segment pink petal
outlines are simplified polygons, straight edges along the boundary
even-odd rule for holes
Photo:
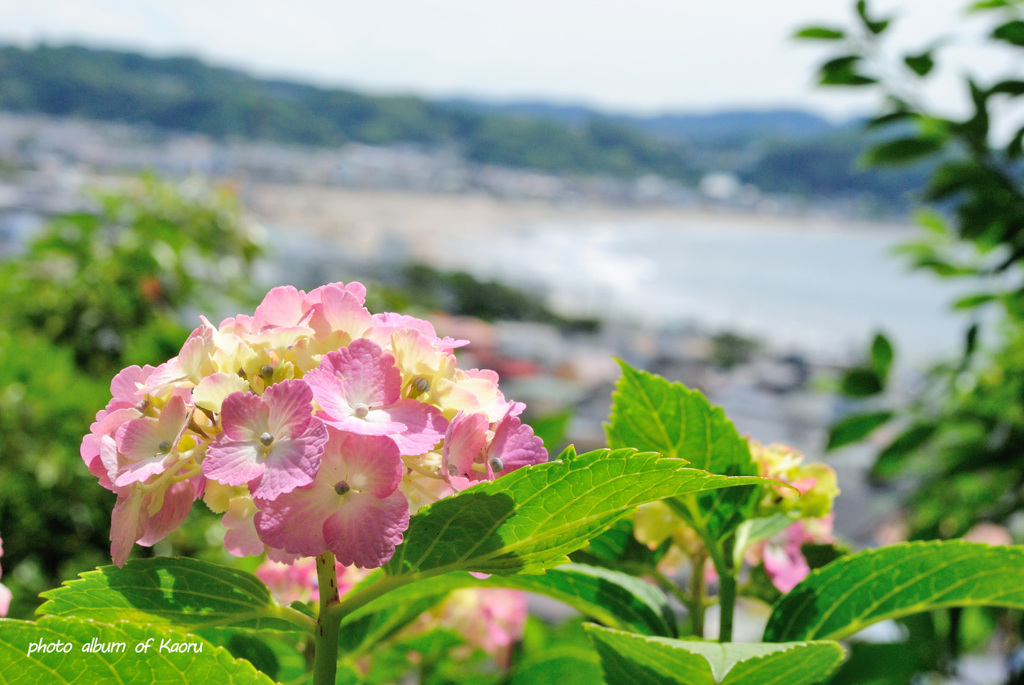
[[[444,435],[447,428],[447,421],[437,407],[409,399],[402,399],[385,409],[392,422],[403,426],[403,431],[388,435],[395,441],[403,455],[415,456],[429,451],[434,448]]]
[[[254,515],[258,511],[251,497],[245,496],[239,496],[231,499],[227,510],[221,520],[222,524],[227,530],[224,539],[225,549],[234,556],[252,556],[260,554],[264,551],[264,544],[259,538],[254,523]]]
[[[329,436],[317,480],[332,488],[340,481],[346,481],[353,489],[369,493],[375,497],[386,497],[395,491],[403,476],[404,468],[398,448],[392,440],[382,437],[356,435],[329,429]]]
[[[533,429],[509,413],[497,424],[489,455],[500,459],[503,465],[500,474],[507,473],[524,466],[545,463],[549,457],[541,439],[534,435]]]
[[[302,320],[306,312],[303,306],[303,302],[306,295],[303,291],[298,290],[291,286],[280,286],[270,290],[256,309],[253,319],[257,331],[269,326],[295,326]]]
[[[341,398],[350,408],[360,403],[370,407],[386,407],[399,399],[401,388],[401,377],[392,357],[371,341],[363,339],[353,340],[349,347],[323,355],[320,367],[307,374],[306,379],[312,388],[318,404],[326,410],[325,400],[339,400],[324,395],[340,392]],[[322,382],[331,377],[337,379],[337,385]]]
[[[151,458],[160,453],[167,454],[169,450],[160,449],[162,443],[168,443],[173,447],[177,442],[179,436],[187,427],[189,412],[181,396],[174,395],[167,403],[157,418],[144,417],[130,421],[119,431],[117,438],[119,451],[128,459],[134,461]]]
[[[0,583],[0,617],[6,616],[9,610],[9,606],[12,598],[12,592],[5,586]]]
[[[268,430],[269,409],[259,396],[246,392],[236,392],[228,396],[223,402],[221,415],[222,433],[218,435],[218,439],[238,441],[258,441],[261,435]]]
[[[112,379],[111,384],[112,404],[118,404],[117,408],[108,405],[107,409],[134,407],[140,398],[139,389],[154,370],[150,365],[142,368],[136,365],[125,368]]]
[[[335,554],[338,561],[346,566],[353,565],[362,568],[376,568],[390,560],[397,545],[401,543],[404,530],[408,529],[409,517],[408,501],[397,490],[387,497],[380,499],[368,494],[351,492],[344,496],[340,506],[323,524],[323,536],[328,548]]]
[[[487,446],[487,432],[489,425],[486,417],[479,413],[468,414],[461,412],[452,420],[446,433],[442,455],[442,474],[447,478],[457,477],[473,480],[486,479],[487,473],[472,470],[472,466],[476,459]],[[456,473],[450,473],[453,465]]]
[[[354,339],[362,336],[374,326],[374,318],[363,305],[363,300],[352,292],[334,285],[327,285],[320,293],[320,304],[314,307],[310,325],[322,336],[335,332],[342,332]]]
[[[276,438],[295,437],[303,433],[312,420],[313,403],[313,392],[303,380],[293,380],[278,383],[267,388],[262,397],[270,410],[267,424],[270,434]]]
[[[384,493],[387,497],[394,492],[402,477],[402,462],[396,446],[388,438],[359,436],[328,429],[329,438],[314,484],[280,495],[272,501],[257,498],[256,503],[262,510],[255,515],[256,527],[262,540],[268,545],[296,554],[315,556],[327,550],[322,524],[347,500],[356,494],[373,498],[373,493]],[[341,496],[334,488],[342,481],[347,482],[352,490]]]
[[[305,298],[305,303],[307,307],[320,303],[322,299],[322,295],[325,290],[329,288],[337,288],[346,290],[356,297],[361,305],[365,303],[366,291],[365,286],[361,283],[354,281],[346,285],[342,282],[335,282],[321,286],[311,291]]]
[[[328,550],[322,536],[323,522],[337,504],[338,497],[331,485],[316,483],[308,488],[295,490],[268,502],[257,502],[263,508],[255,514],[254,521],[260,539],[267,545],[278,548],[290,553],[306,556],[316,556]]]
[[[195,500],[195,486],[190,480],[171,484],[164,493],[163,501],[160,510],[154,515],[148,518],[145,527],[145,531],[137,541],[141,546],[151,546],[178,528],[188,515]]]
[[[282,494],[312,483],[320,466],[324,443],[327,441],[327,429],[320,421],[310,424],[307,434],[300,438],[279,440],[272,445],[265,458],[263,475],[258,485],[253,491],[253,495],[265,499],[274,499]]]
[[[113,562],[117,567],[122,567],[127,559],[135,542],[144,532],[144,524],[140,519],[142,508],[142,492],[135,488],[128,496],[119,496],[112,512],[110,536],[111,544],[111,554]]]
[[[225,433],[221,433],[210,446],[202,463],[202,471],[205,476],[220,483],[235,486],[245,484],[263,475],[265,468],[262,456],[266,448],[258,441],[243,441],[219,440]]]

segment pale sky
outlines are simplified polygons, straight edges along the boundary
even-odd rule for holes
[[[435,97],[464,96],[503,101],[530,99],[590,105],[612,111],[643,113],[799,106],[836,114],[869,110],[872,100],[813,89],[814,68],[824,53],[820,47],[787,39],[796,28],[812,23],[851,25],[853,0],[520,0],[386,0],[355,2],[300,0],[0,0],[0,42],[29,45],[42,41],[140,50],[155,55],[190,54],[216,65],[238,67],[256,74],[379,93],[404,93]],[[960,11],[967,0],[875,0],[878,10],[899,12],[902,42],[915,45],[963,23]],[[935,98],[953,100],[952,81],[935,89]],[[973,64],[978,56],[962,47],[962,60]]]

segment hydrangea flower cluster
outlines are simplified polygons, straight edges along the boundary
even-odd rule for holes
[[[803,455],[790,447],[779,444],[765,445],[750,439],[750,453],[758,469],[758,475],[793,486],[768,488],[757,505],[756,517],[782,515],[792,519],[793,523],[776,535],[757,542],[747,549],[745,560],[752,565],[762,564],[773,585],[782,592],[788,592],[808,574],[810,569],[801,549],[807,543],[832,543],[833,503],[839,492],[836,475],[831,467],[818,463],[805,463]],[[672,543],[659,564],[664,569],[671,570],[697,554],[704,547],[700,537],[661,501],[640,506],[634,517],[634,537],[654,550],[671,538]],[[708,568],[709,577],[714,578],[713,569]]]
[[[793,524],[781,532],[750,547],[745,559],[751,564],[762,563],[765,571],[775,587],[783,593],[788,592],[809,574],[810,568],[801,548],[807,543],[821,544],[833,542],[833,503],[839,492],[836,475],[832,467],[819,463],[805,463],[803,455],[789,446],[778,444],[765,445],[750,440],[751,455],[758,467],[758,475],[789,484],[796,489],[776,488],[767,491],[758,506],[758,515],[782,514],[794,520]]]
[[[390,560],[415,509],[478,482],[548,458],[542,442],[519,418],[525,405],[505,400],[493,371],[459,368],[453,351],[468,342],[438,336],[429,321],[394,313],[371,314],[365,307],[365,287],[357,282],[328,284],[307,293],[289,286],[273,288],[251,316],[238,315],[215,326],[203,317],[176,357],[157,367],[127,367],[111,381],[112,400],[100,411],[81,445],[81,457],[103,486],[118,494],[111,525],[111,552],[115,564],[122,566],[134,544],[152,545],[178,527],[198,498],[223,517],[226,549],[238,556],[264,553],[282,563],[331,551],[341,564],[372,569]]]

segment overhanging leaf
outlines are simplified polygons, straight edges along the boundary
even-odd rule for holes
[[[845,33],[841,30],[824,27],[807,27],[796,32],[793,37],[797,39],[828,40],[840,40],[845,37]]]
[[[643,503],[701,491],[768,482],[758,478],[730,478],[688,468],[682,460],[628,449],[599,450],[534,466],[521,468],[492,482],[482,483],[425,507],[411,518],[404,542],[384,569],[389,576],[433,575],[456,570],[503,574],[534,573],[565,562],[567,556],[613,521]]]
[[[873,369],[883,381],[887,378],[894,358],[894,350],[891,343],[885,335],[881,333],[877,333],[873,339],[871,347],[871,365]]]
[[[244,660],[237,660],[226,650],[187,633],[148,625],[123,622],[114,624],[58,617],[44,617],[36,623],[0,618],[0,682],[21,685],[36,683],[54,684],[67,683],[217,683],[244,685],[272,685],[273,681]],[[70,644],[67,652],[45,651],[47,646],[59,643]],[[43,646],[44,652],[27,653],[33,644]],[[101,646],[101,651],[84,651],[94,645]],[[172,651],[183,647],[189,651]]]
[[[757,475],[757,468],[751,457],[747,441],[739,435],[720,407],[713,406],[701,393],[620,362],[623,374],[616,387],[609,421],[605,426],[609,445],[613,448],[629,447],[661,453],[667,456],[685,459],[695,467],[715,474],[737,476]],[[705,531],[710,538],[720,539],[733,530],[752,512],[759,494],[756,488],[740,488],[705,494],[688,496],[699,520],[689,522]]]
[[[649,685],[759,685],[772,682],[784,682],[788,685],[810,685],[820,682],[842,662],[844,655],[842,647],[834,642],[803,642],[780,644],[714,643],[642,636],[588,625],[587,630],[599,653],[606,680],[610,683]]]
[[[883,379],[874,369],[866,368],[853,368],[846,372],[841,383],[841,392],[846,396],[859,398],[868,397],[880,394],[884,389]]]
[[[869,165],[876,166],[906,164],[936,153],[943,148],[944,140],[938,137],[909,137],[889,141],[876,145],[869,150],[864,157],[864,162]]]
[[[892,411],[875,412],[856,414],[843,419],[832,426],[826,450],[831,450],[857,441],[865,437],[877,428],[889,421],[894,415]]]
[[[358,622],[369,616],[390,617],[403,608],[426,597],[438,602],[452,591],[467,587],[516,589],[543,595],[556,599],[574,608],[588,618],[608,626],[645,634],[671,636],[676,634],[671,606],[661,590],[633,576],[602,568],[581,564],[570,563],[538,574],[478,578],[466,572],[455,572],[409,584],[388,593],[346,616],[342,624],[342,633],[347,632],[347,626]]]
[[[843,639],[876,622],[920,612],[959,606],[995,606],[1024,608],[1024,546],[995,546],[959,541],[932,541],[900,544],[847,556],[811,573],[774,607],[764,634],[765,642],[813,639]]]
[[[292,609],[276,604],[265,584],[253,575],[237,569],[186,557],[159,557],[128,561],[123,568],[102,566],[41,595],[49,600],[37,609],[37,614],[86,618],[102,622],[125,620],[146,623],[199,627],[218,624],[295,631],[297,624],[312,626],[312,621]]]

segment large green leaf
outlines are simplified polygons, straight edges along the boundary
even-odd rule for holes
[[[843,639],[876,622],[924,611],[960,606],[996,606],[1024,608],[1024,546],[996,546],[958,541],[932,541],[900,544],[843,557],[809,575],[774,607],[764,634],[765,642],[813,639]]]
[[[841,420],[832,426],[830,432],[826,450],[832,450],[860,440],[893,418],[894,412],[886,410],[851,415]]]
[[[556,599],[576,609],[588,618],[608,626],[646,634],[672,636],[676,632],[671,606],[661,590],[633,576],[594,566],[570,563],[538,574],[505,576],[476,577],[466,572],[454,572],[409,584],[389,592],[346,616],[342,624],[342,634],[362,633],[366,635],[349,649],[362,649],[370,638],[379,638],[381,632],[391,627],[395,616],[404,614],[404,608],[427,600],[428,604],[437,603],[454,590],[468,587],[505,588],[532,592]],[[359,587],[371,586],[375,579],[371,578]],[[418,610],[409,620],[419,615]]]
[[[63,586],[42,594],[49,600],[37,609],[37,614],[88,618],[103,622],[124,620],[157,624],[172,624],[189,627],[227,624],[265,629],[294,630],[298,624],[312,627],[312,621],[292,609],[278,605],[263,582],[251,574],[232,568],[190,558],[160,557],[128,561],[123,568],[106,566],[81,574],[78,579],[65,582]]]
[[[74,683],[178,683],[259,684],[272,685],[273,681],[244,660],[236,660],[227,650],[215,646],[196,636],[162,627],[124,622],[112,624],[58,617],[44,617],[36,623],[4,619],[0,620],[0,682],[20,685]],[[110,651],[85,651],[94,646]],[[28,654],[33,645],[45,649],[42,653],[36,649]],[[69,650],[45,652],[49,644],[54,649]],[[168,651],[184,648],[189,651]]]
[[[624,449],[595,451],[577,456],[571,449],[556,461],[519,469],[492,482],[482,483],[425,507],[411,518],[404,542],[384,569],[389,576],[430,576],[456,570],[498,574],[535,573],[568,561],[566,555],[584,545],[593,535],[640,504],[695,492],[768,482],[759,478],[731,478],[685,467],[685,461],[651,453]]]
[[[616,387],[609,422],[605,427],[610,447],[647,450],[687,460],[695,467],[714,474],[736,476],[757,475],[757,469],[751,457],[747,441],[740,436],[721,408],[711,405],[701,393],[620,362],[623,374]],[[689,495],[692,524],[713,539],[719,539],[736,528],[752,511],[758,498],[758,488],[737,488],[710,493]]]
[[[782,682],[788,685],[811,685],[820,682],[842,662],[844,655],[842,647],[836,642],[801,642],[782,644],[715,643],[642,636],[588,625],[588,631],[600,656],[606,680],[610,683],[648,685],[763,685]]]

